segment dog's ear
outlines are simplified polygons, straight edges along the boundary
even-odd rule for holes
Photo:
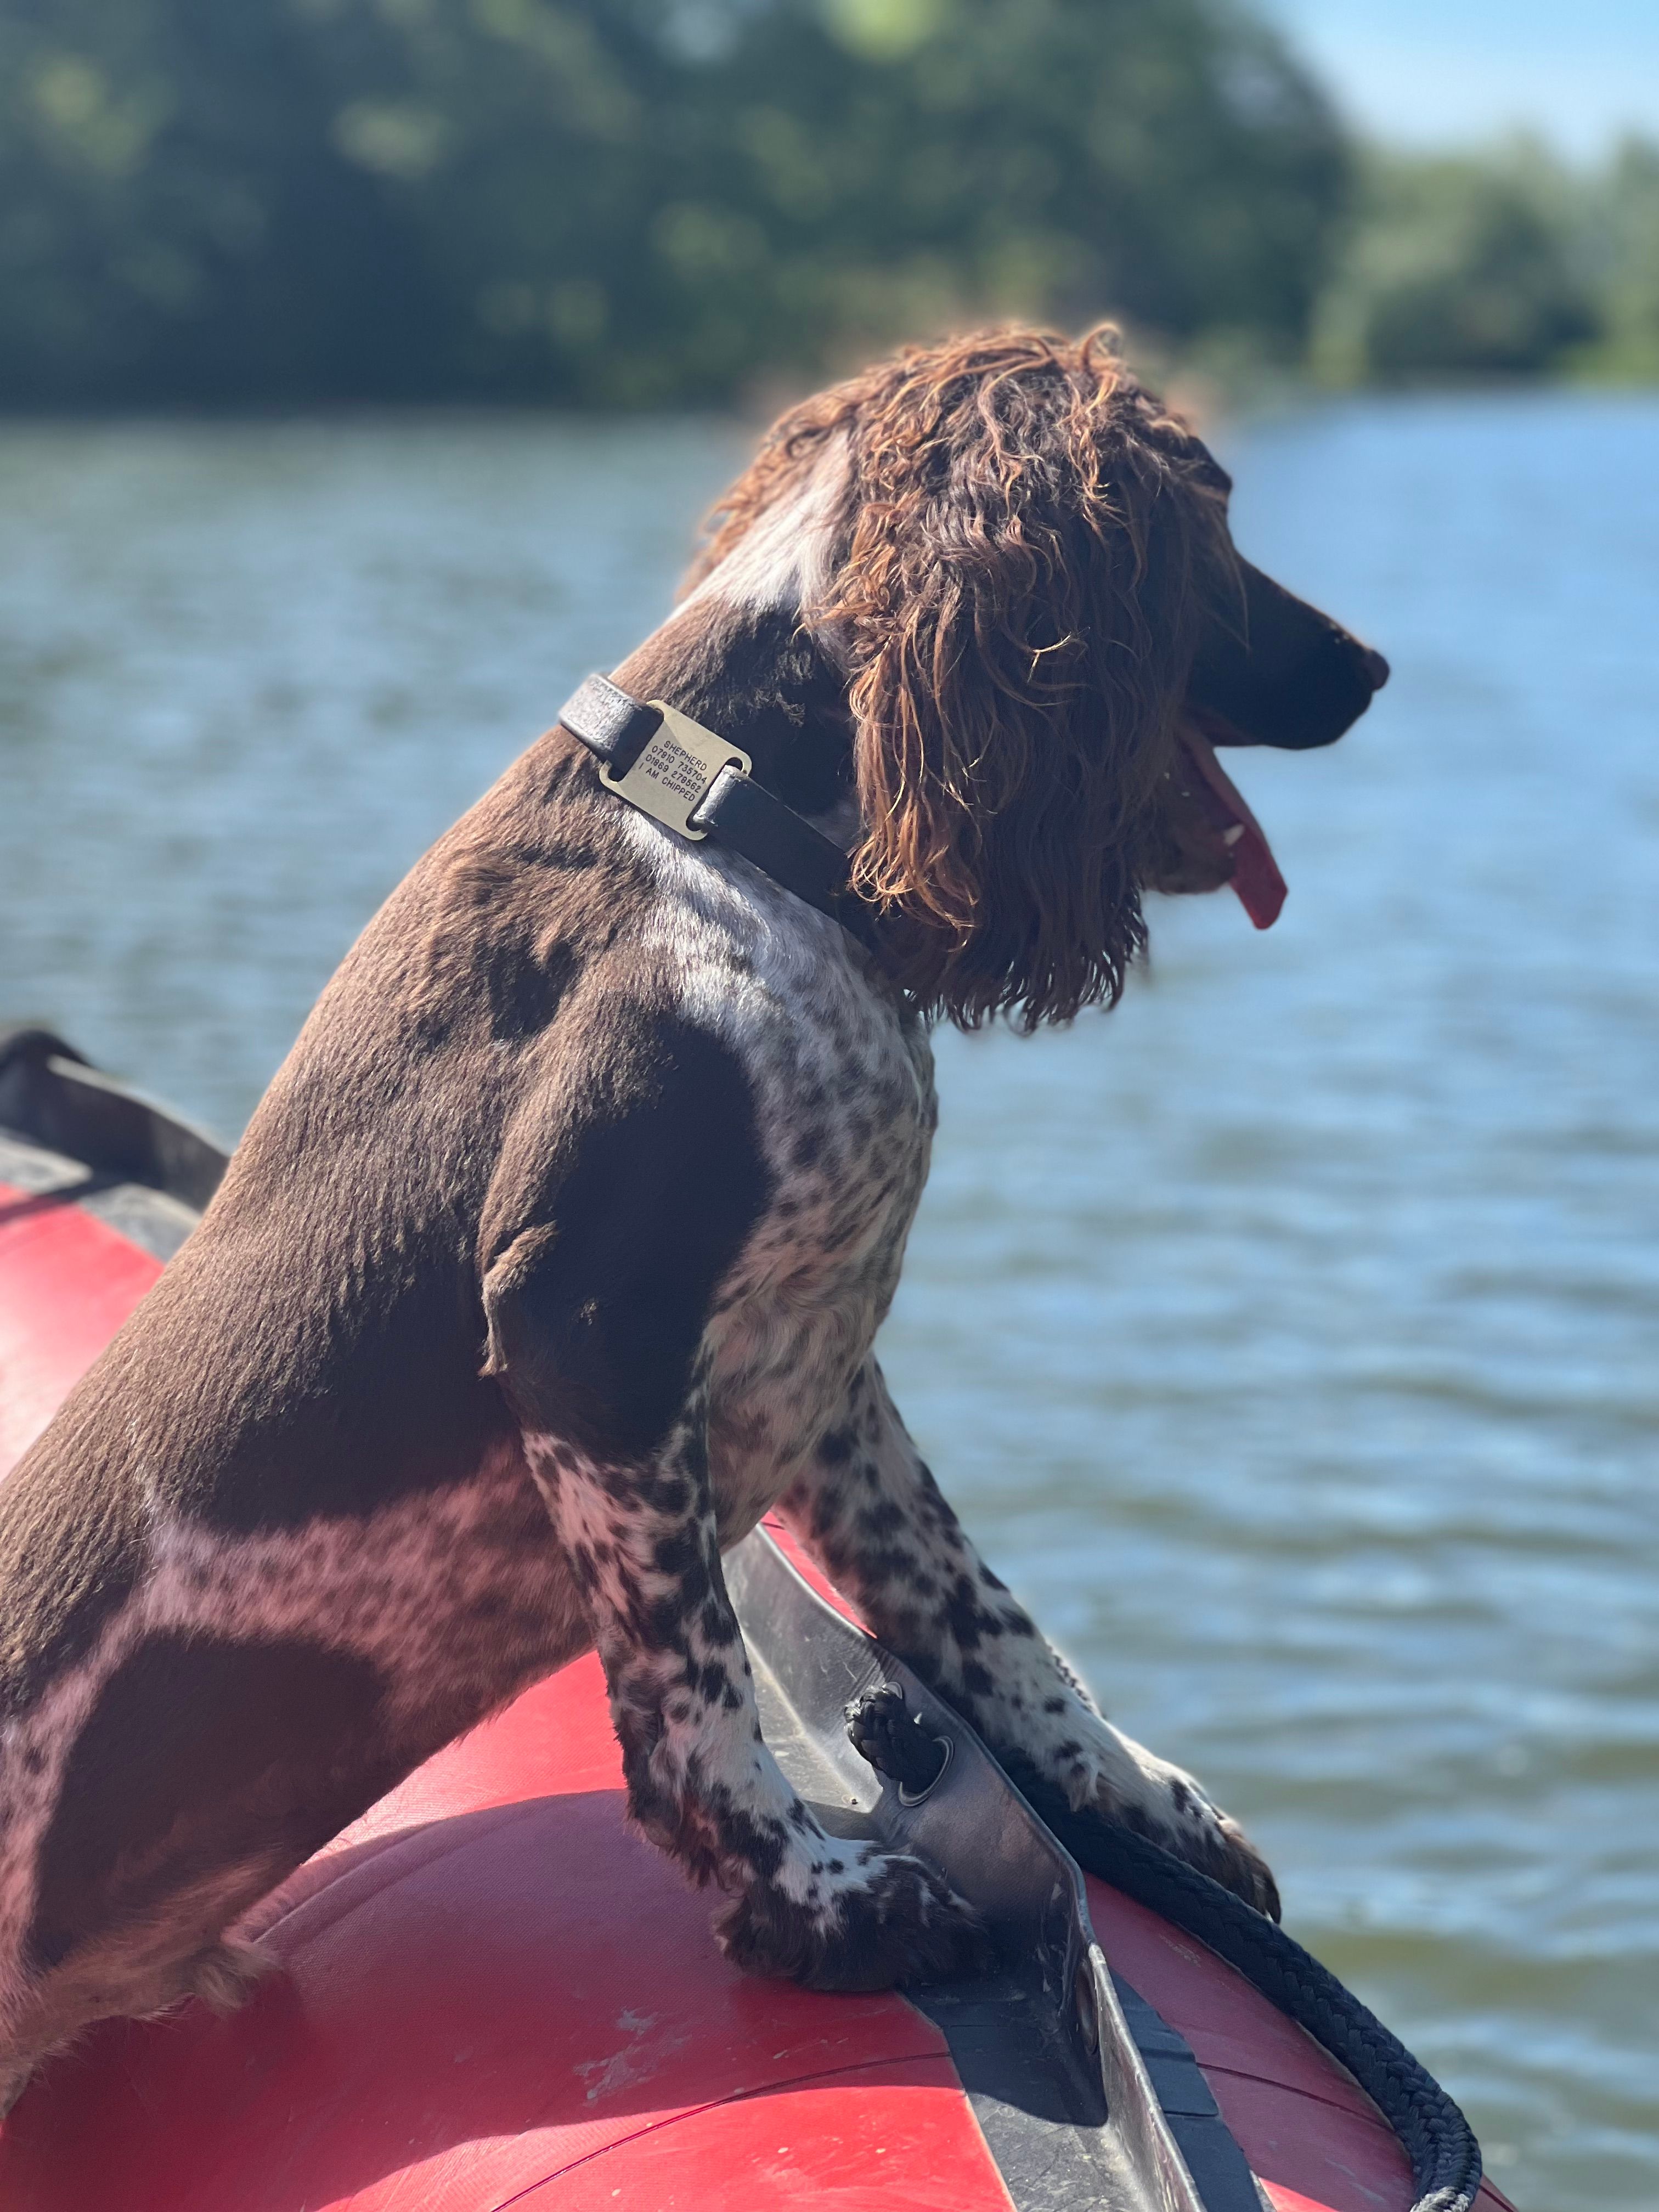
[[[1145,934],[1139,887],[1154,797],[1171,760],[1173,732],[1206,605],[1224,590],[1232,560],[1224,524],[1226,483],[1198,442],[1140,392],[1107,348],[1009,332],[903,356],[866,391],[848,423],[856,503],[850,544],[823,615],[849,667],[863,842],[854,856],[854,884],[880,910],[890,963],[915,998],[969,1027],[1005,1009],[1029,1027],[1116,997]]]

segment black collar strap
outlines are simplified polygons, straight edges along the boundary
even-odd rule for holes
[[[605,786],[691,842],[709,836],[756,866],[798,897],[838,921],[868,949],[872,941],[869,908],[850,890],[848,860],[839,848],[748,774],[752,763],[742,748],[708,731],[662,701],[641,702],[598,673],[587,678],[562,710],[558,720],[595,756]]]

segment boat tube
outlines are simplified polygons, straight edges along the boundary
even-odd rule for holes
[[[997,1941],[998,1969],[982,1979],[899,1992],[829,1996],[738,1974],[713,1943],[707,1901],[624,1823],[623,1779],[597,1659],[573,1663],[417,1770],[285,1884],[262,1941],[281,1968],[228,2020],[194,2002],[159,2021],[106,2021],[41,2073],[0,2127],[0,2205],[16,2212],[705,2212],[778,2205],[799,2212],[1504,2212],[1457,2108],[1360,2003],[1269,1921],[1148,1844],[1074,1814],[1030,1774],[1022,1794],[963,1722],[871,1638],[780,1528],[764,1525],[728,1554],[726,1571],[752,1663],[769,1744],[829,1826],[913,1844],[982,1910]],[[13,1463],[187,1236],[225,1164],[212,1141],[97,1072],[45,1030],[0,1031],[0,1470]]]

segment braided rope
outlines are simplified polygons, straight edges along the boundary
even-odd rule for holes
[[[1093,1808],[1078,1811],[1027,1762],[1013,1757],[1002,1762],[1037,1814],[1088,1871],[1203,1942],[1340,2062],[1381,2111],[1407,2152],[1416,2193],[1413,2212],[1470,2212],[1483,2175],[1480,2145],[1459,2107],[1414,2057],[1352,1991],[1273,1920],[1149,1838],[1113,1824]],[[848,1708],[849,1735],[858,1750],[878,1770],[911,1788],[925,1788],[940,1764],[930,1738],[905,1711],[902,1692],[878,1688]]]
[[[1407,2048],[1351,1990],[1280,1927],[1208,1876],[1188,1866],[1152,1840],[1113,1826],[1096,1812],[1073,1813],[1055,1791],[1052,1805],[1036,1808],[1086,1869],[1205,1943],[1341,2063],[1383,2114],[1407,2154],[1416,2196],[1413,2212],[1469,2212],[1483,2176],[1480,2146],[1461,2109]]]

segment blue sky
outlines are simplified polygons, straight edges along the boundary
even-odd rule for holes
[[[1659,137],[1659,0],[1256,0],[1286,29],[1357,122],[1383,137],[1419,145],[1489,137],[1518,125],[1531,126],[1572,156],[1594,156],[1626,128],[1638,127]]]

